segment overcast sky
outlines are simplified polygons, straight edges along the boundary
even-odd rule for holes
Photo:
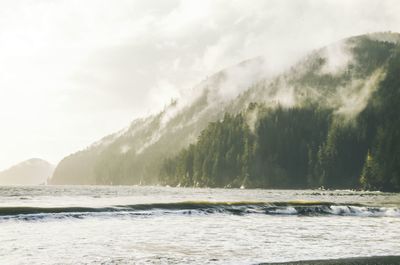
[[[55,163],[67,155],[85,147],[102,137],[126,126],[134,119],[159,110],[173,98],[179,98],[184,91],[214,72],[257,55],[265,55],[273,62],[285,62],[290,58],[348,36],[378,31],[400,31],[400,0],[335,0],[329,1],[285,0],[246,0],[240,1],[226,0],[181,0],[133,1],[117,0],[0,0],[0,170],[20,161],[33,157],[39,157]]]

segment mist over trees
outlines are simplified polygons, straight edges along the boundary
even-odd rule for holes
[[[326,188],[359,188],[390,191],[400,191],[400,178],[399,163],[400,153],[398,120],[393,124],[378,118],[369,107],[354,121],[345,121],[332,110],[311,106],[284,108],[278,105],[274,110],[258,104],[251,104],[245,112],[233,116],[226,114],[223,120],[212,123],[201,133],[197,143],[183,150],[176,156],[165,160],[160,172],[162,183],[168,185],[211,187],[283,188],[316,188],[322,186]],[[255,130],[251,130],[245,117],[253,112],[257,112],[258,118]],[[385,112],[381,115],[389,115]]]
[[[400,123],[399,119],[400,107],[400,34],[379,33],[353,37],[313,52],[283,73],[273,78],[250,79],[254,75],[234,75],[255,68],[262,60],[249,61],[234,67],[235,71],[221,71],[198,85],[197,97],[191,100],[189,105],[181,107],[175,102],[159,114],[135,121],[125,130],[109,136],[83,150],[69,156],[60,162],[51,180],[52,184],[157,184],[189,186],[287,188],[313,188],[323,186],[327,188],[357,188],[393,191],[400,191]],[[253,83],[236,97],[227,99],[223,98],[220,90],[235,85],[235,79],[239,83]],[[240,78],[250,78],[243,82]]]
[[[247,110],[234,116],[226,115],[223,120],[211,124],[201,134],[197,143],[182,151],[176,157],[165,160],[161,172],[161,183],[171,185],[224,187],[299,188],[314,188],[322,186],[326,188],[358,188],[389,191],[400,191],[400,107],[398,103],[400,98],[400,52],[398,48],[388,56],[386,44],[367,43],[368,57],[361,58],[365,67],[356,71],[367,73],[373,71],[377,65],[386,65],[388,71],[376,90],[371,96],[365,109],[354,118],[338,113],[335,109],[319,104],[311,104],[286,108],[279,105],[273,109],[262,104],[250,104]],[[245,119],[255,112],[258,117],[254,132],[250,129],[249,124]]]

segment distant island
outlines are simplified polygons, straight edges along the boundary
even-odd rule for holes
[[[267,188],[306,188],[365,189],[400,192],[400,33],[374,33],[345,39],[311,53],[279,75],[269,76],[263,73],[263,64],[267,58],[255,58],[220,72],[206,79],[193,89],[193,97],[186,106],[174,101],[159,114],[134,121],[128,128],[106,137],[83,150],[64,158],[56,168],[50,184],[158,184],[178,186]],[[239,95],[233,96],[224,93],[227,87],[246,86]]]
[[[55,166],[46,161],[38,158],[33,158],[28,160],[24,161],[13,166],[6,170],[0,172],[0,185],[37,185],[46,184],[48,179],[52,176]]]

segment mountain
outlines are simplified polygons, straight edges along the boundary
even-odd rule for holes
[[[114,134],[108,136],[93,144],[87,148],[64,158],[57,166],[51,180],[51,184],[155,184],[158,180],[159,171],[163,158],[175,154],[183,148],[196,141],[198,136],[208,123],[222,118],[226,107],[239,91],[244,91],[256,80],[260,80],[263,76],[264,60],[260,58],[254,58],[231,68],[222,71],[206,79],[188,92],[188,96],[181,101],[174,101],[161,112],[155,115],[133,121],[130,126]],[[238,82],[232,82],[235,78]]]
[[[285,75],[279,77],[269,86],[261,84],[249,89],[246,93],[253,103],[249,104],[247,109],[233,115],[226,114],[223,120],[212,123],[202,132],[196,144],[191,145],[176,156],[165,160],[161,170],[160,183],[170,185],[191,186],[274,188],[314,188],[322,186],[341,189],[358,188],[388,191],[400,191],[400,107],[398,103],[400,99],[400,49],[399,42],[380,34],[353,38],[343,41],[340,54],[335,51],[335,60],[340,59],[341,63],[326,72],[327,62],[321,59],[326,48],[299,63],[303,68],[296,66]],[[347,55],[344,61],[340,57],[344,50]],[[254,96],[268,95],[258,101]]]
[[[54,170],[54,166],[44,160],[36,158],[32,158],[13,166],[6,170],[0,172],[0,185],[35,185],[44,184],[47,182],[48,178],[52,176]]]
[[[202,82],[191,91],[191,97],[184,102],[173,102],[159,114],[134,121],[131,126],[96,143],[84,150],[71,155],[62,160],[55,170],[51,184],[151,184],[161,181],[165,184],[184,185],[219,186],[238,185],[250,177],[247,164],[239,161],[260,153],[252,159],[261,159],[254,174],[265,176],[263,181],[252,181],[254,187],[275,187],[277,183],[295,182],[297,187],[323,184],[327,186],[356,186],[355,181],[371,166],[365,166],[365,161],[373,159],[375,165],[380,153],[386,153],[379,145],[378,132],[392,122],[386,116],[396,109],[398,99],[396,70],[399,51],[400,33],[373,33],[349,38],[312,52],[282,73],[273,75],[265,69],[267,58],[256,58],[220,72]],[[183,167],[196,162],[203,170],[197,170],[196,181],[190,169]],[[346,146],[359,150],[352,161]],[[224,180],[216,180],[211,177],[212,166]],[[258,151],[248,149],[254,142]],[[341,167],[347,168],[344,172],[335,169]],[[290,150],[294,150],[298,155],[290,155]],[[343,179],[341,181],[329,183],[333,179]],[[353,146],[354,141],[365,143]],[[186,165],[178,162],[186,158]],[[303,163],[295,163],[296,159],[302,159]],[[391,114],[390,118],[397,120],[397,116]],[[341,172],[352,176],[340,176]],[[182,152],[196,157],[184,156]],[[343,139],[347,144],[339,144]],[[225,170],[227,166],[234,169]],[[341,135],[352,135],[346,138]],[[297,150],[298,145],[304,146]]]

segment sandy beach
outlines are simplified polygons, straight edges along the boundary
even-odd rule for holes
[[[265,265],[279,265],[277,264],[286,265],[396,265],[400,264],[400,256],[382,256],[380,257],[370,257],[354,258],[323,260],[302,261],[298,261],[279,263],[262,263]]]

